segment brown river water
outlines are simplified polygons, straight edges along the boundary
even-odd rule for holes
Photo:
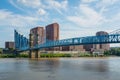
[[[35,60],[29,59],[22,59],[24,58],[18,59],[16,58],[0,59],[0,80],[120,80],[120,57],[109,57],[107,58],[68,58],[44,59]]]

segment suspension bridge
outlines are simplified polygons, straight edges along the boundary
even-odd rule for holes
[[[30,42],[29,39],[28,39],[24,36],[19,33],[15,30],[14,31],[15,46],[16,50],[19,51],[24,51],[31,50],[29,51],[35,50],[33,51],[42,49],[47,48],[57,47],[64,46],[79,45],[94,44],[99,44],[114,43],[120,43],[120,29],[119,29],[117,30],[116,30],[112,32],[107,35],[93,36],[79,37],[72,38],[60,40],[52,41],[48,41],[48,40],[45,42],[41,44],[38,44],[32,47],[30,47],[29,42]]]

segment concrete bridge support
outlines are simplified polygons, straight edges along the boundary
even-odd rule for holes
[[[40,58],[40,51],[38,50],[30,50],[29,57],[30,58],[35,59],[36,58]]]

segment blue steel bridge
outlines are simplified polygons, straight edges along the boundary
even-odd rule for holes
[[[63,46],[78,45],[94,44],[99,44],[114,43],[120,43],[120,29],[115,31],[114,31],[111,33],[107,35],[95,36],[78,37],[66,39],[53,41],[48,41],[48,40],[44,43],[39,45],[35,45],[35,46],[31,48],[29,45],[29,39],[28,39],[24,36],[19,33],[15,30],[14,33],[15,44],[15,48],[19,51],[20,51],[35,50],[47,48],[56,47]]]

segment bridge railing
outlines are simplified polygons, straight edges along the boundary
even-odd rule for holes
[[[54,41],[48,42],[37,46],[36,48],[44,48],[47,47],[45,48],[50,47],[55,47],[62,46],[77,45],[92,44],[99,44],[114,43],[120,43],[120,34],[112,34],[114,35],[109,35],[95,36],[82,37],[67,39]]]

